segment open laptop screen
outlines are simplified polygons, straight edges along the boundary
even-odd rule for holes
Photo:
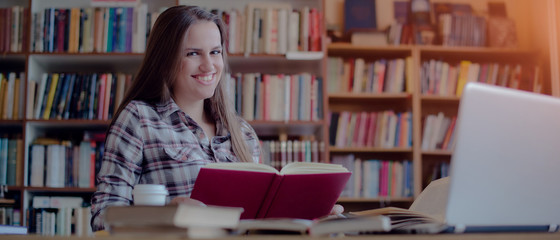
[[[451,162],[450,187],[445,221],[460,231],[470,227],[506,227],[557,226],[560,222],[560,99],[539,94],[478,83],[469,83],[465,86],[460,105],[456,133],[456,143]]]

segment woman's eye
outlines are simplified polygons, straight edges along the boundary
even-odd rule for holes
[[[220,50],[215,50],[211,52],[211,54],[216,55],[218,55],[222,53],[222,51]]]
[[[199,54],[196,52],[189,52],[185,55],[188,56],[196,56]]]

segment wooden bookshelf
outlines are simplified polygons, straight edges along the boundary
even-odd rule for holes
[[[425,116],[443,111],[449,117],[457,114],[460,98],[456,96],[437,96],[422,93],[420,87],[421,64],[432,59],[454,63],[464,60],[475,62],[495,62],[513,64],[520,63],[524,66],[535,64],[542,65],[543,93],[558,96],[558,81],[552,81],[548,73],[550,69],[548,48],[543,48],[546,35],[533,35],[533,32],[547,31],[535,20],[525,21],[526,13],[538,20],[546,17],[546,7],[528,2],[508,3],[508,10],[512,10],[512,16],[518,23],[520,48],[510,49],[479,47],[455,47],[404,45],[394,46],[355,46],[348,43],[333,43],[327,44],[326,33],[321,31],[322,47],[319,54],[313,52],[313,58],[288,59],[286,54],[270,54],[250,52],[227,54],[232,73],[298,74],[304,72],[323,77],[323,99],[318,99],[323,108],[323,117],[315,121],[266,121],[262,120],[248,121],[262,138],[273,139],[284,133],[295,139],[299,136],[311,136],[324,142],[326,150],[320,160],[327,162],[335,155],[353,153],[364,159],[380,157],[394,161],[411,160],[413,165],[413,196],[400,198],[341,198],[340,202],[364,203],[395,202],[411,203],[424,187],[424,179],[428,176],[430,167],[439,162],[450,162],[452,152],[448,150],[425,150],[421,148]],[[86,52],[80,53],[31,51],[31,46],[23,46],[22,52],[0,51],[0,72],[24,72],[27,79],[39,80],[43,73],[68,72],[120,72],[134,75],[143,58],[143,53],[127,52]],[[328,146],[329,130],[328,112],[345,111],[359,112],[363,111],[374,112],[389,110],[397,112],[411,111],[412,115],[412,146],[387,148],[371,147],[336,147]],[[411,70],[412,82],[404,92],[394,93],[327,93],[327,79],[328,71],[326,61],[333,56],[345,59],[360,57],[368,61],[411,57],[413,66]],[[0,134],[20,134],[25,142],[24,152],[18,154],[22,155],[27,166],[29,157],[29,146],[35,138],[42,136],[67,136],[75,138],[88,131],[105,131],[111,120],[85,120],[81,119],[55,120],[20,119],[22,120],[0,120]],[[56,8],[89,7],[90,1],[84,0],[0,0],[0,7],[8,7],[16,5],[27,7],[29,21],[23,28],[26,33],[31,32],[33,14],[48,8]],[[229,9],[234,8],[243,10],[245,5],[255,0],[141,0],[140,3],[147,3],[149,12],[158,11],[162,8],[179,4],[200,5],[209,8]],[[61,188],[31,187],[26,186],[8,186],[20,197],[19,206],[23,210],[27,209],[33,194],[49,195],[62,192],[66,195],[76,194],[82,196],[96,190],[88,188]],[[290,0],[292,7],[300,9],[305,6],[315,7],[327,15],[325,6],[339,6],[325,0]],[[17,173],[20,180],[27,178],[26,167]],[[266,3],[273,3],[280,0],[262,0]],[[24,106],[28,107],[33,104],[27,102]],[[30,45],[32,39],[26,40]],[[321,21],[328,22],[324,17]]]
[[[329,151],[333,153],[410,153],[412,152],[412,148],[400,147],[384,148],[378,147],[345,147],[343,148],[330,146]]]
[[[349,43],[339,42],[332,43],[327,46],[327,57],[337,57],[345,60],[361,58],[367,63],[383,59],[389,60],[396,58],[412,58],[411,77],[413,83],[406,86],[412,89],[406,89],[401,93],[359,93],[339,91],[328,93],[329,109],[333,112],[347,111],[352,112],[391,110],[398,112],[409,109],[412,113],[413,144],[410,149],[400,149],[401,153],[405,152],[407,154],[395,155],[400,151],[393,148],[373,148],[339,147],[329,146],[330,156],[353,154],[362,159],[378,159],[382,157],[394,160],[411,156],[413,165],[414,197],[418,195],[427,184],[425,180],[431,173],[432,168],[441,163],[450,163],[452,155],[452,150],[446,149],[422,149],[425,121],[428,115],[436,115],[441,111],[447,118],[457,116],[460,99],[458,95],[432,94],[422,92],[421,77],[423,63],[432,60],[457,64],[464,60],[474,63],[497,63],[514,67],[519,63],[525,72],[533,71],[532,66],[539,66],[542,74],[543,83],[542,94],[552,95],[552,84],[547,72],[546,54],[527,41],[527,37],[533,31],[528,23],[518,27],[518,34],[524,36],[518,48],[466,47],[456,46],[418,45],[356,46]],[[530,4],[515,4],[511,6],[513,10],[513,17],[517,22],[521,17],[520,9],[526,8]],[[522,83],[519,88],[523,90],[532,91],[532,87]],[[357,198],[360,200],[376,202],[380,199]],[[339,22],[332,22],[336,17],[330,16],[331,24],[343,24]],[[344,11],[336,10],[339,14]],[[542,9],[541,5],[535,9]]]
[[[12,72],[25,73],[25,78],[20,81],[25,84],[24,111],[27,115],[26,108],[33,108],[36,101],[27,103],[28,95],[29,81],[40,82],[44,74],[62,73],[69,74],[81,73],[85,74],[122,73],[135,75],[144,57],[143,51],[127,50],[110,51],[93,47],[93,51],[83,45],[77,53],[63,50],[46,51],[45,38],[39,39],[35,32],[35,17],[47,9],[100,8],[134,7],[135,14],[138,9],[136,4],[145,4],[149,13],[161,12],[168,7],[181,4],[201,6],[209,10],[216,9],[227,11],[238,9],[242,14],[248,4],[254,2],[245,0],[231,1],[225,0],[199,1],[163,0],[141,0],[132,5],[121,3],[101,5],[104,1],[92,2],[88,0],[26,0],[22,1],[8,0],[0,0],[0,8],[24,7],[25,19],[22,30],[27,36],[22,41],[22,50],[14,52],[9,50],[0,52],[0,73]],[[60,187],[31,187],[29,182],[31,149],[35,139],[42,137],[70,140],[74,146],[81,141],[85,133],[105,133],[112,119],[77,119],[35,118],[35,109],[33,109],[33,116],[26,116],[22,119],[0,119],[0,134],[5,134],[21,136],[24,144],[23,151],[18,153],[22,160],[23,169],[18,170],[17,177],[23,184],[9,187],[17,197],[16,205],[22,212],[21,222],[25,223],[25,211],[30,208],[33,196],[82,196],[87,203],[96,188]],[[230,68],[228,73],[235,74],[239,73],[286,74],[300,74],[305,73],[321,79],[324,73],[325,47],[319,44],[319,49],[314,51],[310,49],[300,52],[292,52],[269,54],[264,51],[257,52],[227,53]],[[314,120],[255,120],[249,121],[261,139],[278,140],[280,135],[287,135],[290,140],[303,139],[326,143],[328,141],[327,126],[324,116],[317,114]],[[324,0],[296,1],[288,1],[292,8],[301,11],[313,8],[322,13],[324,12]],[[328,111],[324,83],[314,100],[323,112],[323,115]],[[286,1],[267,0],[263,1],[266,6],[272,6],[279,2],[285,5]],[[319,158],[322,161],[328,161],[328,151],[323,151]],[[325,33],[320,30],[318,36],[323,45]],[[241,31],[231,32],[231,35],[240,33]],[[82,39],[81,44],[85,44],[86,39]],[[39,91],[37,84],[35,91]],[[324,20],[318,17],[319,22]]]

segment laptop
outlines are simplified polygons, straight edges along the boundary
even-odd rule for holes
[[[455,132],[456,143],[451,160],[451,167],[448,198],[445,219],[454,232],[539,231],[556,231],[560,222],[560,99],[539,94],[479,83],[467,83],[461,99]]]

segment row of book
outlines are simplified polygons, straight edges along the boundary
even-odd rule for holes
[[[104,8],[100,7],[74,8],[48,8],[33,13],[31,37],[31,51],[36,52],[68,52],[72,53],[83,52],[135,52],[140,53],[144,52],[148,35],[159,13],[158,11],[152,12],[148,12],[147,4],[140,4],[136,7],[118,7]]]
[[[330,145],[338,147],[377,147],[381,148],[408,147],[412,147],[412,112],[406,112],[396,113],[391,110],[376,112],[351,112],[347,111],[331,113],[330,118],[329,137]]]
[[[430,166],[429,173],[424,180],[424,186],[426,186],[432,181],[436,180],[440,178],[448,177],[449,176],[450,168],[450,163],[448,162],[438,162]]]
[[[83,198],[79,197],[45,196],[34,196],[32,200],[32,207],[27,209],[26,218],[26,222],[28,227],[29,233],[45,236],[68,236],[72,235],[84,237],[93,235],[90,224],[91,216],[91,207],[85,206]]]
[[[457,118],[456,116],[451,117],[445,116],[443,112],[439,112],[437,115],[433,114],[427,115],[424,120],[423,132],[421,150],[434,150],[438,149],[443,150],[452,150],[455,142],[455,126]]]
[[[0,207],[0,225],[2,225],[21,226],[21,213],[20,209],[12,207]]]
[[[0,52],[22,52],[24,46],[27,38],[27,32],[23,30],[26,25],[27,19],[28,8],[20,6],[14,6],[7,8],[0,8]]]
[[[521,89],[540,93],[543,87],[542,80],[540,76],[540,70],[538,66],[525,68],[520,64],[479,63],[463,60],[456,64],[434,59],[422,62],[420,81],[420,85],[422,94],[430,95],[449,96],[460,96],[464,85],[468,82],[480,82],[517,89]]]
[[[310,139],[311,140],[296,140],[274,141],[261,141],[261,163],[269,165],[279,170],[286,165],[293,162],[322,162],[321,156],[322,156],[325,150],[324,142]]]
[[[0,185],[17,186],[21,186],[20,178],[18,178],[17,173],[20,172],[23,167],[23,160],[22,162],[24,148],[22,139],[20,135],[13,136],[5,135],[0,138]]]
[[[299,120],[306,121],[316,121],[323,118],[323,106],[322,102],[323,94],[322,78],[306,73],[290,75],[284,74],[238,73],[231,76],[235,85],[235,102],[236,110],[248,121],[256,120],[289,121]]]
[[[351,92],[352,93],[391,93],[412,92],[411,76],[412,58],[408,56],[406,59],[400,58],[388,60],[384,59],[380,59],[375,61],[367,61],[362,58],[353,58],[345,59],[338,57],[329,57],[327,61],[327,69],[328,89],[329,93]]]
[[[487,46],[487,39],[486,35],[487,29],[486,19],[483,17],[470,14],[462,15],[450,13],[446,13],[439,15],[438,26],[437,26],[443,46],[467,46],[482,47]]]
[[[332,157],[331,162],[336,164],[340,164],[344,166],[352,172],[352,177],[347,183],[340,197],[364,197],[368,198],[387,197],[413,197],[413,175],[412,162],[408,160],[399,161],[377,160],[364,160],[357,158],[352,154],[346,155],[336,155]]]
[[[28,106],[27,113],[29,119],[90,119],[107,120],[111,118],[122,100],[126,89],[131,83],[133,75],[122,73],[44,73],[39,81],[29,80],[28,92],[29,96],[28,102],[35,103]]]
[[[14,72],[8,72],[4,73],[0,73],[0,119],[10,120],[23,119],[24,117],[24,108],[25,86],[25,73],[23,72],[18,73]]]
[[[38,187],[72,187],[91,188],[95,187],[95,177],[100,168],[104,147],[104,137],[99,137],[99,139],[86,139],[76,144],[72,143],[70,140],[62,140],[42,138],[36,139],[30,147],[28,180],[29,186]]]
[[[323,26],[322,19],[322,14],[318,9],[310,7],[293,8],[290,3],[280,2],[264,2],[258,3],[248,3],[245,10],[234,9],[228,10],[213,10],[214,13],[222,16],[224,21],[228,27],[229,37],[228,48],[230,53],[275,54],[284,54],[288,52],[305,51],[321,51],[322,47],[321,34]]]
[[[421,45],[440,44],[444,46],[473,46],[482,47],[488,45],[488,34],[494,34],[488,31],[488,21],[486,17],[475,14],[469,3],[447,3],[441,2],[433,3],[433,11],[422,11],[410,12],[411,7],[409,2],[403,2],[399,1],[394,3],[394,9],[395,21],[390,25],[387,36],[389,44],[395,45],[404,44],[416,44]]]
[[[152,27],[161,11],[148,12],[148,4],[140,4],[136,7],[120,7],[104,8],[100,7],[74,8],[49,8],[32,13],[31,34],[31,50],[37,52],[144,52],[147,38]],[[222,17],[228,28],[229,36],[228,47],[231,53],[251,53],[284,54],[289,51],[321,51],[321,42],[322,14],[315,8],[304,7],[300,9],[293,9],[289,3],[269,3],[259,4],[251,3],[246,6],[245,11],[236,9],[228,10],[211,10]]]

